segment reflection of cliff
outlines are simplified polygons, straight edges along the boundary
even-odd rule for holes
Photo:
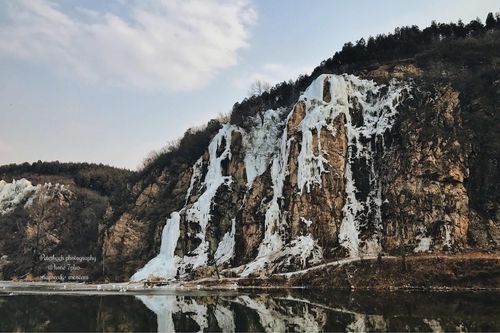
[[[486,294],[432,293],[380,293],[375,295],[363,293],[315,292],[305,291],[301,293],[295,292],[272,295],[264,294],[255,296],[234,294],[217,297],[205,296],[137,296],[145,305],[157,315],[158,331],[254,331],[277,332],[299,331],[303,332],[338,331],[360,332],[373,331],[462,331],[493,330],[500,328],[500,322],[496,312],[500,303],[498,295]]]
[[[75,299],[89,298],[95,300],[97,304],[97,314],[95,322],[96,324],[96,331],[103,332],[126,332],[149,331],[154,331],[156,327],[156,323],[155,316],[148,311],[145,310],[141,302],[134,297],[130,296],[125,297],[121,296],[113,295],[111,296],[85,296],[75,297]],[[63,301],[61,306],[65,306]]]
[[[206,331],[211,332],[215,331],[234,332],[235,330],[234,314],[230,309],[225,306],[226,302],[216,297],[191,297],[171,295],[163,296],[137,296],[147,307],[157,315],[158,332],[193,331],[197,331],[201,332]]]
[[[10,296],[0,293],[0,331],[118,331],[205,332],[238,332],[242,331],[257,332],[276,332],[295,331],[306,332],[329,331],[459,331],[500,331],[500,318],[497,313],[500,306],[500,294],[492,292],[484,293],[432,292],[334,292],[322,290],[304,290],[277,291],[269,294],[260,294],[254,290],[248,294],[229,291],[222,292],[196,291],[178,293],[168,290],[166,295],[90,295],[84,296],[47,294]]]
[[[323,330],[326,317],[323,309],[310,307],[299,302],[285,301],[266,296],[253,297],[247,296],[226,296],[214,298],[208,297],[191,297],[170,295],[168,296],[137,296],[145,305],[157,315],[158,321],[158,331],[164,332],[185,331],[190,327],[197,331],[222,331],[226,332],[249,331],[284,332],[288,331],[317,332]]]

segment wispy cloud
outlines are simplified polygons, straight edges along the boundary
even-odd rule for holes
[[[282,81],[295,80],[299,75],[304,74],[310,74],[314,67],[315,66],[310,66],[300,65],[296,66],[274,63],[269,63],[263,65],[259,68],[253,72],[240,78],[235,83],[242,88],[250,87],[251,84],[257,81],[265,82],[273,85]]]
[[[256,19],[256,13],[247,0],[184,0],[138,1],[127,2],[126,6],[116,5],[122,9],[115,12],[85,8],[69,8],[50,0],[1,1],[0,8],[5,14],[5,19],[0,24],[0,55],[43,65],[72,77],[134,89],[173,91],[191,90],[203,86],[221,70],[237,63],[237,52],[248,45],[249,27]]]

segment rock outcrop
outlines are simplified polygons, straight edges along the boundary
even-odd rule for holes
[[[41,277],[50,279],[54,276],[80,276],[85,280],[94,280],[101,272],[101,268],[97,261],[100,256],[99,249],[99,229],[103,227],[103,222],[108,200],[94,192],[77,187],[73,184],[45,183],[35,185],[25,179],[10,182],[0,181],[0,232],[2,236],[0,240],[0,249],[2,256],[0,270],[3,279]],[[94,259],[82,261],[73,257],[85,257]]]

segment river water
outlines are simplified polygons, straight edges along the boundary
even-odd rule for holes
[[[236,291],[164,291],[124,293],[97,293],[87,294],[4,291],[0,293],[0,331],[102,331],[227,332],[277,332],[294,331],[305,332],[328,331],[435,331],[500,331],[500,292],[357,292],[296,289],[266,291],[258,290]]]

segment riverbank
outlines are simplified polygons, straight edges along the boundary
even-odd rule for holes
[[[214,287],[225,285],[235,285],[239,288],[259,288],[290,287],[348,289],[393,290],[397,289],[438,290],[500,290],[500,255],[496,254],[473,252],[469,253],[450,255],[423,254],[409,256],[405,258],[393,256],[354,258],[344,259],[325,263],[307,269],[286,273],[274,274],[267,276],[240,278],[202,279],[184,283],[191,287],[198,285]]]
[[[222,271],[220,278],[212,277],[186,281],[174,281],[160,285],[146,285],[140,282],[97,283],[49,282],[27,281],[0,281],[0,291],[71,293],[120,293],[149,292],[175,290],[234,290],[257,289],[298,288],[318,288],[359,290],[500,290],[500,255],[476,252],[452,255],[435,255],[429,254],[415,255],[404,258],[394,256],[351,258],[328,262],[306,269],[292,272],[250,277],[225,277],[230,271]]]

